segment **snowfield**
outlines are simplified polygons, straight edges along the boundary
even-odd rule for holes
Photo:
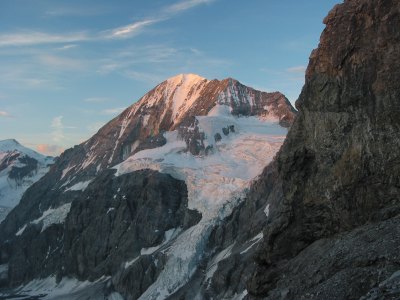
[[[228,216],[239,202],[251,182],[273,158],[281,146],[288,131],[276,122],[262,120],[256,117],[236,117],[230,114],[230,107],[223,105],[216,105],[207,116],[198,117],[200,131],[206,133],[207,143],[213,147],[213,154],[202,157],[196,157],[185,151],[186,143],[180,139],[176,131],[165,133],[167,143],[162,147],[140,151],[115,167],[117,171],[116,176],[143,169],[153,169],[185,181],[188,189],[188,207],[201,212],[202,218],[200,222],[182,233],[175,239],[168,252],[168,260],[164,269],[154,284],[139,299],[164,299],[176,291],[187,282],[196,269],[201,258],[205,244],[214,225],[218,221]],[[222,129],[234,124],[235,132],[226,136],[222,133]],[[217,132],[221,134],[222,140],[215,143],[214,136]]]

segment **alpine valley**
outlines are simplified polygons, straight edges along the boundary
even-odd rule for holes
[[[400,2],[396,0],[347,0],[333,8],[324,21],[326,27],[321,36],[318,48],[311,53],[304,86],[294,109],[283,94],[262,92],[243,85],[234,79],[209,80],[193,74],[182,74],[164,81],[103,127],[89,140],[64,152],[41,179],[26,190],[21,200],[0,225],[0,299],[364,299],[400,299],[400,116]]]

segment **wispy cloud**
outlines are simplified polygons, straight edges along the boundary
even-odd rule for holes
[[[65,45],[61,47],[57,48],[57,50],[67,50],[72,49],[78,47],[78,45],[74,44],[69,44]]]
[[[0,117],[8,118],[12,117],[11,116],[8,112],[0,110]]]
[[[119,108],[114,108],[106,109],[102,111],[102,114],[111,115],[113,115],[121,113],[122,111],[126,109],[126,107],[117,107]]]
[[[79,16],[77,17],[92,16],[101,15],[106,13],[110,11],[110,8],[100,7],[94,6],[96,7],[79,7],[75,6],[73,7],[58,7],[51,9],[47,10],[45,13],[46,16],[53,17],[60,17]]]
[[[50,67],[54,68],[63,69],[69,69],[74,70],[81,69],[85,66],[85,62],[81,60],[69,58],[58,56],[46,54],[47,55],[43,55],[39,56],[39,61],[43,64]]]
[[[67,34],[52,34],[41,32],[29,32],[24,32],[9,34],[0,34],[0,47],[9,46],[27,46],[32,45],[47,44],[68,43],[75,42],[86,41],[94,38],[83,32],[79,32]]]
[[[41,88],[58,89],[59,87],[50,77],[45,71],[36,67],[36,70],[32,65],[22,64],[22,63],[18,65],[0,66],[0,87],[11,87],[21,89],[36,89]]]
[[[51,128],[53,129],[52,134],[53,141],[57,142],[61,142],[64,138],[64,127],[62,123],[63,116],[54,117],[51,123]]]
[[[188,1],[181,1],[177,3],[171,5],[166,8],[165,11],[168,13],[179,13],[184,11],[195,7],[199,5],[206,4],[208,4],[213,2],[216,0],[190,0]]]
[[[133,23],[127,25],[98,32],[80,32],[56,34],[36,31],[27,31],[12,33],[0,34],[0,47],[13,46],[25,46],[45,44],[70,43],[74,43],[86,41],[92,41],[128,38],[135,36],[143,32],[145,28],[157,23],[170,19],[177,14],[193,8],[200,5],[212,3],[217,0],[188,0],[184,1],[181,1],[166,7],[155,13],[154,16],[144,18]],[[47,14],[52,16],[74,14],[78,12],[76,9],[64,8],[59,8],[61,9],[48,11]],[[65,46],[59,49],[68,49],[73,46]]]
[[[36,150],[41,153],[46,155],[53,156],[57,156],[61,154],[65,149],[64,148],[57,145],[45,144],[40,144],[36,145]]]
[[[51,123],[52,133],[52,137],[53,141],[58,143],[63,142],[64,138],[65,140],[65,135],[64,130],[67,129],[74,129],[77,127],[69,126],[65,126],[63,123],[63,116],[58,116],[53,118]]]
[[[290,73],[303,74],[305,73],[307,67],[305,66],[293,66],[295,67],[291,67],[287,69],[285,70]]]
[[[132,23],[125,26],[106,31],[104,32],[104,36],[107,38],[126,38],[131,37],[138,34],[142,32],[144,28],[153,24],[161,21],[161,19],[148,19],[150,20],[137,21],[139,22]]]

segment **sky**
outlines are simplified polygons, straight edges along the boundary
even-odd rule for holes
[[[12,138],[29,147],[47,155],[57,155],[63,151],[90,138],[98,129],[165,79],[183,73],[194,73],[209,79],[235,78],[244,84],[263,91],[281,91],[294,104],[304,83],[304,74],[311,51],[317,47],[320,35],[324,27],[322,20],[339,0],[251,0],[247,1],[231,0],[84,0],[0,0],[0,140]]]

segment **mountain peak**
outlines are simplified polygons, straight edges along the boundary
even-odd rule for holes
[[[12,151],[17,149],[18,148],[22,147],[22,146],[17,140],[13,139],[6,139],[4,140],[0,140],[0,151]]]
[[[13,139],[7,139],[5,140],[0,140],[0,152],[10,152],[17,151],[28,156],[37,160],[37,161],[45,163],[52,162],[52,158],[39,153],[31,149],[26,147],[18,142],[17,140]]]
[[[190,73],[181,73],[183,74],[179,74],[168,79],[167,80],[168,83],[177,84],[190,83],[194,83],[205,80],[207,79],[196,74]]]

